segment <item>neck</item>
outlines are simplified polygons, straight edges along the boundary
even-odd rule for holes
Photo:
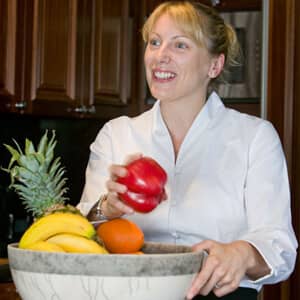
[[[163,118],[169,131],[173,144],[175,154],[177,154],[182,143],[187,133],[196,117],[201,110],[205,103],[206,99],[206,95],[197,99],[188,101],[160,101],[161,113]]]

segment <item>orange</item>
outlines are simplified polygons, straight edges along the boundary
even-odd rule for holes
[[[103,223],[98,226],[97,230],[97,234],[104,244],[106,249],[111,253],[131,253],[138,252],[144,244],[144,235],[141,229],[133,222],[129,220],[121,218],[117,218]]]
[[[138,252],[131,253],[129,254],[142,255],[145,253],[141,251],[136,251]]]

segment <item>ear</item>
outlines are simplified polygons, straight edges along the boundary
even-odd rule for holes
[[[221,55],[212,58],[212,60],[211,65],[209,70],[208,75],[211,79],[218,77],[218,76],[221,72],[223,69],[225,61],[225,57],[224,54],[219,54]]]

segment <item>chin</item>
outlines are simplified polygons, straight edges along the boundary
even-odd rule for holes
[[[163,92],[159,91],[151,90],[151,93],[152,97],[161,101],[165,101],[170,100],[170,93],[169,91],[165,91]]]

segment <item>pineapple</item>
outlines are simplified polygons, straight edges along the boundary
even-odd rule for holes
[[[90,223],[88,219],[82,215],[78,209],[73,206],[64,204],[67,199],[64,195],[67,190],[65,174],[65,169],[61,166],[60,157],[54,159],[54,149],[56,145],[55,135],[55,131],[52,131],[52,137],[48,141],[48,131],[46,130],[39,143],[36,150],[31,140],[26,139],[24,153],[21,149],[17,142],[15,141],[16,148],[6,144],[5,146],[12,156],[7,168],[1,168],[11,175],[11,182],[10,187],[14,189],[23,201],[26,210],[32,214],[35,220],[31,226],[25,231],[20,240],[18,245],[20,249],[29,249],[37,251],[85,253],[95,253],[104,254],[108,252],[95,240],[96,234],[94,226]],[[58,242],[61,249],[55,249],[54,244]]]
[[[11,183],[10,187],[14,189],[23,201],[26,210],[32,214],[34,218],[39,218],[50,213],[59,211],[79,213],[79,210],[70,205],[64,205],[68,198],[63,195],[67,190],[66,183],[67,179],[64,178],[65,170],[61,165],[60,157],[54,158],[54,150],[57,143],[55,139],[55,132],[53,129],[51,139],[48,141],[48,130],[46,130],[39,143],[36,150],[31,140],[26,139],[24,153],[21,149],[17,142],[14,140],[16,148],[6,144],[4,145],[12,156],[9,164],[7,168],[1,168],[11,175]]]

